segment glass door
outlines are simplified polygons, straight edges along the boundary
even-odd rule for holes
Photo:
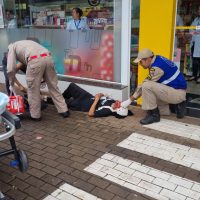
[[[184,74],[187,81],[188,88],[187,91],[187,96],[188,106],[192,108],[200,109],[200,4],[199,0],[178,0],[177,5],[176,24],[176,28],[174,46],[174,60]]]

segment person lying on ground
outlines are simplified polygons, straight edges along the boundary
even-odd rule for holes
[[[70,110],[88,112],[88,116],[93,117],[101,117],[114,116],[117,118],[124,118],[128,116],[129,115],[133,115],[133,114],[128,108],[124,108],[120,106],[121,101],[117,101],[112,98],[110,98],[101,93],[99,93],[94,96],[80,87],[74,83],[70,83],[69,87],[63,92],[63,96]],[[52,102],[51,98],[47,98],[47,102],[52,103]]]

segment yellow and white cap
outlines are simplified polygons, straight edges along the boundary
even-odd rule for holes
[[[137,58],[132,62],[136,63],[140,62],[142,59],[147,58],[154,56],[154,53],[149,49],[146,48],[144,49],[143,50],[139,52]]]

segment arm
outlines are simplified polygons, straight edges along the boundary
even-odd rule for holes
[[[7,60],[7,72],[11,87],[12,86],[14,85],[15,76],[16,72],[16,56],[13,45],[12,43],[11,46],[10,44],[8,48],[9,50]]]
[[[158,67],[153,67],[155,68],[151,68],[149,71],[149,74],[145,80],[144,81],[144,82],[148,81],[152,81],[156,82],[164,75],[164,71]],[[141,85],[137,87],[134,93],[130,98],[131,102],[139,98],[140,96],[141,98],[142,92],[142,85]]]
[[[20,83],[16,77],[16,75],[14,80],[15,84],[19,87],[19,90],[25,93],[27,92],[27,89]],[[17,72],[24,67],[24,64],[20,62],[18,64],[17,62],[16,68],[16,72]]]
[[[88,111],[88,116],[93,117],[94,115],[94,113],[96,109],[97,103],[98,105],[99,100],[103,95],[104,94],[100,93],[95,95],[95,99],[91,107],[90,108],[89,113]]]

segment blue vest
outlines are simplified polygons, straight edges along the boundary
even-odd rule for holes
[[[174,63],[166,58],[165,58],[161,56],[157,55],[155,61],[152,63],[151,68],[157,67],[161,68],[164,72],[163,76],[156,82],[158,82],[166,85],[176,89],[186,89],[187,87],[187,85],[184,77],[183,74],[182,74]]]

